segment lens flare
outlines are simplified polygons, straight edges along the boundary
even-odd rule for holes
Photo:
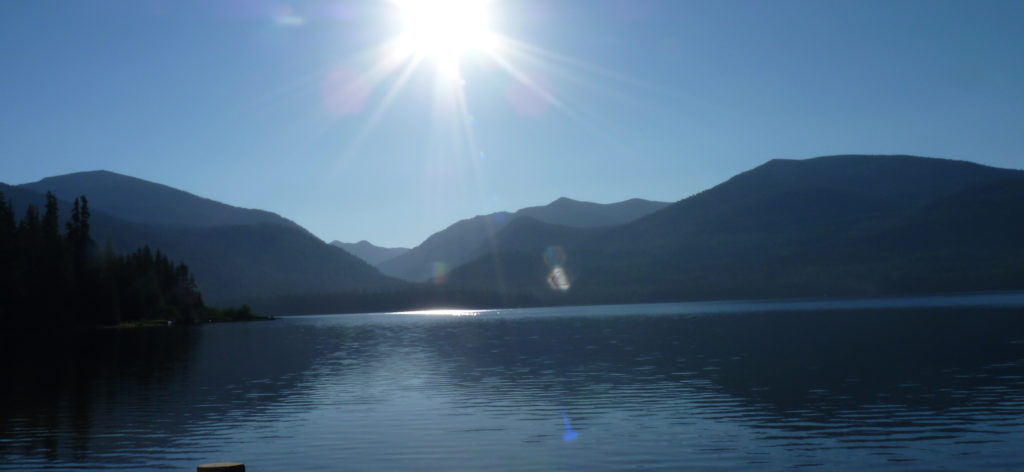
[[[572,284],[568,273],[564,267],[567,258],[564,250],[558,246],[549,246],[544,251],[543,258],[547,266],[551,269],[546,280],[548,287],[552,290],[564,292],[569,290]]]
[[[554,268],[553,268],[548,276],[547,281],[548,286],[553,290],[565,292],[571,288],[571,284],[569,276],[563,267],[559,266]]]
[[[436,284],[440,285],[446,283],[446,276],[449,270],[448,265],[443,261],[435,261],[433,265],[433,275],[431,280]]]
[[[282,3],[271,6],[271,14],[275,23],[282,26],[300,26],[306,23],[305,18],[297,13],[292,5],[286,3]]]
[[[536,116],[544,114],[551,104],[552,90],[550,83],[543,75],[534,74],[529,76],[524,76],[517,80],[509,83],[505,91],[506,99],[514,111],[520,115],[527,116]]]
[[[563,434],[563,441],[572,441],[578,437],[578,432],[572,429],[570,420],[565,410],[562,410],[562,417],[565,429],[565,431]]]
[[[322,88],[322,98],[327,109],[332,115],[344,116],[357,114],[363,110],[372,90],[371,86],[363,77],[348,70],[335,70],[324,80]]]
[[[546,264],[551,268],[564,265],[566,261],[566,256],[563,248],[559,246],[550,246],[544,249],[543,257]]]

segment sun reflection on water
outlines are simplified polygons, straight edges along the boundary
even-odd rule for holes
[[[482,312],[478,310],[450,309],[432,309],[430,310],[419,310],[399,312],[395,312],[391,314],[406,315],[416,315],[439,316],[476,316]]]

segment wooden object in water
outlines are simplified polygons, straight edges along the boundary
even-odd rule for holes
[[[216,463],[212,463],[200,465],[197,468],[197,472],[245,472],[245,466],[243,463],[231,462],[218,462]]]

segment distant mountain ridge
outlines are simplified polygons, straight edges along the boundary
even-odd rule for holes
[[[403,254],[382,262],[376,266],[385,274],[410,281],[423,282],[442,275],[488,250],[486,247],[498,233],[509,223],[520,218],[529,218],[546,223],[562,225],[575,228],[592,228],[622,224],[636,219],[665,207],[669,203],[644,200],[637,198],[615,203],[605,204],[578,201],[563,197],[543,206],[528,207],[514,212],[498,212],[461,220],[427,238],[423,243]]]
[[[267,223],[302,229],[299,225],[277,214],[262,210],[239,208],[199,196],[165,185],[104,170],[99,170],[48,177],[36,182],[17,185],[40,193],[51,191],[60,199],[69,200],[81,195],[86,195],[94,206],[126,220],[158,226],[203,227]]]
[[[384,276],[367,263],[343,250],[326,244],[292,221],[270,212],[235,207],[200,197],[160,184],[104,171],[71,174],[47,178],[37,182],[15,186],[0,185],[0,189],[22,210],[29,204],[41,205],[45,191],[52,191],[59,197],[62,214],[66,215],[70,208],[69,201],[80,195],[88,196],[93,216],[93,237],[101,247],[107,243],[117,252],[129,252],[145,244],[161,250],[173,259],[186,263],[192,270],[207,302],[216,305],[248,303],[253,299],[277,296],[357,290],[393,289],[404,285],[400,281]]]
[[[333,246],[340,248],[372,265],[376,265],[382,262],[398,256],[410,250],[411,249],[402,247],[390,248],[377,246],[364,239],[356,243],[346,243],[336,240],[329,243]]]
[[[653,201],[636,198],[614,203],[604,204],[574,200],[562,197],[546,205],[523,208],[513,213],[515,217],[524,216],[531,217],[542,222],[577,228],[589,228],[618,225],[630,222],[638,218],[668,206],[668,202]]]
[[[907,156],[844,156],[799,160],[773,160],[714,187],[621,226],[583,230],[524,221],[508,226],[495,236],[491,250],[450,273],[446,282],[457,287],[501,286],[507,290],[531,292],[550,299],[584,303],[763,297],[863,295],[930,291],[1023,289],[1024,281],[1024,218],[1012,216],[1024,203],[1024,171],[994,168],[968,162]],[[573,283],[566,293],[554,293],[547,285],[550,268],[542,256],[546,248],[556,246],[565,252],[565,268]]]

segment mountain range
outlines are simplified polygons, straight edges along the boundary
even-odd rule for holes
[[[190,266],[208,303],[215,305],[249,303],[279,313],[360,311],[426,303],[482,305],[567,304],[670,301],[707,299],[845,296],[1024,289],[1024,171],[995,168],[964,161],[906,156],[843,155],[800,160],[775,159],[674,204],[635,199],[607,205],[561,198],[545,205],[463,219],[432,235],[415,248],[380,248],[368,242],[327,244],[287,218],[266,211],[234,207],[156,183],[105,171],[69,174],[15,186],[0,184],[0,189],[22,212],[28,204],[42,205],[46,190],[56,194],[65,218],[73,198],[85,194],[91,203],[94,240],[124,253],[146,244]]]
[[[629,224],[589,230],[561,226],[523,218],[511,224],[496,235],[488,253],[450,272],[446,282],[459,287],[498,287],[513,292],[531,292],[551,301],[588,303],[700,299],[832,296],[865,296],[895,293],[1019,289],[1024,287],[1024,172],[959,161],[905,156],[833,156],[803,160],[772,160],[710,189],[656,211]],[[552,290],[553,265],[559,266],[566,282]],[[556,261],[543,256],[557,247]]]
[[[508,224],[521,218],[528,218],[570,228],[594,228],[625,224],[664,207],[669,203],[645,200],[637,198],[615,203],[605,204],[579,201],[562,197],[546,205],[524,208],[515,212],[498,212],[461,220],[427,238],[423,243],[404,253],[375,265],[385,274],[413,282],[422,282],[442,278],[451,270],[488,252],[494,239]]]

